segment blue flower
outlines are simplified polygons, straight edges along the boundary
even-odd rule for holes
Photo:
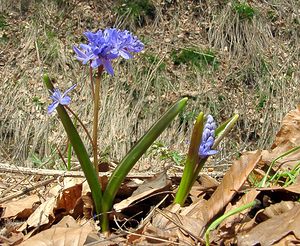
[[[215,135],[216,124],[212,116],[210,115],[207,116],[207,121],[204,127],[203,133],[202,134],[202,138],[198,153],[199,157],[201,158],[205,158],[215,154],[219,152],[216,150],[211,149],[214,143]]]
[[[54,101],[48,107],[48,114],[51,114],[56,108],[59,104],[63,105],[67,105],[70,104],[71,100],[72,99],[68,96],[67,95],[69,92],[75,88],[76,84],[75,84],[68,89],[62,94],[59,89],[55,88],[50,96],[50,98]]]
[[[80,44],[80,49],[75,46],[73,48],[77,55],[77,59],[81,61],[84,65],[91,61],[91,67],[96,68],[102,65],[107,72],[113,76],[114,72],[111,62],[111,60],[118,58],[120,56],[126,59],[129,59],[133,57],[131,53],[134,52],[140,52],[144,47],[143,43],[135,36],[127,30],[123,31],[115,28],[108,28],[103,31],[99,30],[96,32],[85,32],[84,34],[88,40],[88,44]]]

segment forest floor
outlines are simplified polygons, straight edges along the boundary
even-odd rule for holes
[[[77,83],[76,89],[72,95],[72,107],[90,130],[92,126],[92,100],[90,95],[88,69],[76,60],[72,47],[86,41],[82,34],[87,30],[94,31],[112,26],[129,30],[139,37],[145,45],[145,49],[132,60],[114,62],[115,76],[104,76],[101,89],[99,148],[101,161],[110,163],[111,170],[147,130],[174,102],[183,97],[189,97],[188,107],[161,136],[137,164],[120,193],[115,205],[118,209],[111,221],[114,232],[106,240],[107,245],[133,243],[140,245],[159,243],[179,245],[203,244],[205,232],[211,223],[227,212],[256,201],[256,206],[247,208],[242,214],[229,217],[211,231],[211,244],[266,245],[279,245],[300,243],[299,172],[299,109],[294,110],[299,102],[300,7],[298,1],[191,1],[144,0],[140,1],[106,1],[100,4],[95,0],[77,1],[73,0],[23,1],[15,0],[0,2],[0,149],[2,228],[0,235],[1,243],[9,245],[17,244],[28,238],[28,245],[50,239],[55,228],[60,228],[59,241],[76,236],[79,244],[104,241],[104,235],[97,234],[97,226],[90,218],[93,205],[74,154],[72,159],[73,173],[67,173],[60,152],[66,160],[67,137],[56,115],[47,115],[48,93],[42,82],[42,75],[47,73],[55,80],[58,87],[64,90]],[[191,193],[188,202],[183,209],[170,204],[182,170],[194,120],[200,111],[213,115],[219,124],[234,114],[240,115],[237,125],[220,147],[220,153],[211,159]],[[120,202],[125,198],[130,201],[125,206]],[[66,224],[72,224],[71,230],[67,230]],[[88,145],[88,152],[92,153],[92,147]],[[145,186],[137,188],[143,181]],[[73,243],[65,241],[66,246]]]

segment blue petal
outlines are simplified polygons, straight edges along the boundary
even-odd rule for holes
[[[61,98],[61,94],[60,90],[55,88],[51,93],[52,93],[50,96],[50,97],[53,101],[57,101]]]
[[[211,134],[211,131],[208,129],[204,129],[202,136],[202,141],[206,141],[206,139],[208,139]]]
[[[90,54],[88,55],[84,53],[79,49],[75,46],[73,46],[73,49],[77,55],[77,58],[80,62],[81,60],[83,64],[87,64],[86,63],[93,58],[92,57]]]
[[[48,106],[48,114],[51,114],[56,108],[59,104],[57,101],[54,101],[53,103]]]
[[[207,123],[210,124],[213,122],[214,122],[214,120],[212,116],[210,115],[208,115],[207,118]]]
[[[64,96],[66,97],[61,98],[60,103],[62,105],[66,105],[70,104],[71,100],[72,99],[68,96]]]
[[[110,61],[109,59],[104,59],[103,58],[102,63],[106,71],[112,76],[114,75],[114,71]]]
[[[100,66],[101,64],[102,66],[102,63],[100,59],[98,58],[94,60],[93,60],[91,64],[92,69],[93,68],[96,68]]]
[[[120,50],[119,53],[124,59],[130,59],[134,57],[128,52],[124,50]]]
[[[64,96],[66,95],[78,85],[76,84],[73,85],[63,93],[62,97],[66,97]]]
[[[210,150],[206,152],[206,155],[210,155],[209,156],[217,154],[219,152],[216,150]]]

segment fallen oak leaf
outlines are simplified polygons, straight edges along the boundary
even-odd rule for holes
[[[87,239],[88,235],[95,229],[88,223],[82,226],[78,225],[74,219],[70,216],[65,216],[61,222],[44,231],[41,232],[32,237],[20,244],[21,246],[42,245],[68,246],[79,245],[83,245]]]
[[[54,219],[54,215],[53,211],[56,205],[56,197],[51,197],[51,198],[47,200],[43,203],[31,214],[27,220],[17,231],[22,231],[28,227],[38,227],[47,224],[53,220]]]
[[[166,172],[163,172],[159,174],[148,180],[147,180],[136,189],[131,196],[126,199],[122,200],[121,202],[114,204],[113,208],[117,211],[120,211],[127,207],[131,204],[150,195],[154,193],[162,190],[170,186],[170,182],[167,178]]]
[[[263,221],[272,218],[288,211],[292,209],[297,203],[298,202],[288,201],[282,201],[279,203],[271,204],[271,205],[262,210],[258,211],[256,215],[255,216],[256,220]]]
[[[247,179],[248,176],[261,159],[261,151],[257,151],[253,153],[247,153],[241,156],[239,160],[234,161],[231,167],[226,173],[221,183],[216,190],[212,195],[208,201],[201,202],[192,209],[188,214],[189,215],[200,220],[202,222],[198,225],[199,235],[203,236],[204,228],[208,222],[212,219],[227,205],[242,186]]]
[[[276,137],[273,144],[271,148],[274,149],[279,146],[282,145],[291,145],[292,147],[299,146],[300,144],[300,105],[298,105],[297,109],[291,111],[287,113],[287,115],[283,118],[282,123],[280,129],[276,135]]]
[[[262,159],[264,163],[270,163],[279,156],[288,151],[300,145],[300,105],[298,105],[297,109],[291,111],[287,113],[287,115],[283,118],[282,123],[280,129],[276,135],[275,139],[270,151],[264,150],[262,153]],[[291,154],[277,161],[275,167],[279,167],[284,170],[288,169],[288,168],[292,169],[298,164],[300,156],[300,151]]]
[[[225,213],[236,208],[240,207],[253,201],[254,201],[260,192],[255,189],[251,189],[246,193],[233,205],[228,205],[226,208]],[[224,226],[227,228],[231,228],[233,223],[237,223],[241,222],[242,218],[241,219],[241,214],[246,214],[252,208],[248,208],[241,213],[233,215],[224,220],[220,225],[220,227]]]
[[[237,238],[238,238],[238,245],[255,245],[259,244],[263,246],[271,245],[281,240],[289,234],[292,233],[297,237],[295,238],[300,238],[300,205],[298,202],[293,208],[288,211],[284,213],[267,220],[259,224],[252,229],[246,233],[240,233]]]
[[[273,244],[273,246],[279,246],[294,245],[300,245],[300,239],[296,238],[294,235],[291,234],[287,235],[287,236],[283,238],[279,241]]]
[[[40,198],[36,195],[32,195],[15,201],[11,201],[0,205],[0,206],[5,209],[1,216],[2,219],[8,218],[12,218],[12,217],[20,219],[26,219],[33,213],[34,209],[34,204],[36,204],[40,202]]]

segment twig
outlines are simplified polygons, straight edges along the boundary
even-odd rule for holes
[[[20,196],[24,195],[29,192],[36,189],[36,188],[47,185],[52,182],[56,180],[56,178],[50,178],[52,179],[45,180],[38,183],[28,188],[26,188],[13,194],[8,196],[1,199],[0,200],[0,204],[12,199],[13,199]]]
[[[156,211],[160,213],[161,215],[165,217],[173,223],[178,227],[184,231],[199,242],[204,243],[204,240],[200,238],[189,230],[185,228],[179,223],[172,218],[170,216],[163,212],[159,209],[157,207]]]
[[[20,167],[16,168],[13,166],[9,164],[0,163],[0,172],[5,173],[16,173],[28,175],[34,175],[53,176],[73,177],[84,177],[84,176],[83,172],[79,171],[68,171],[60,170],[40,169],[36,169],[24,167]]]
[[[114,221],[117,226],[121,232],[123,232],[130,235],[133,235],[147,238],[152,239],[163,242],[170,243],[173,245],[174,244],[178,245],[182,245],[182,243],[178,243],[173,241],[171,241],[157,237],[152,236],[138,233],[132,232],[125,230],[122,228],[121,227],[118,223],[117,218],[116,220],[116,216],[114,216]],[[189,245],[188,243],[187,245]]]
[[[57,170],[28,168],[26,167],[19,167],[17,168],[9,164],[1,163],[0,164],[0,172],[5,173],[16,173],[30,175],[56,176],[67,177],[84,177],[84,173],[81,171],[73,171]],[[156,172],[138,173],[133,172],[128,174],[127,178],[150,178],[157,174]],[[172,178],[174,177],[178,177],[182,176],[182,173],[178,172],[175,173],[170,171],[170,173],[168,173],[168,177]],[[215,177],[222,177],[224,173],[220,172],[214,172],[212,173],[208,173],[210,176]],[[113,171],[110,171],[106,172],[101,172],[102,177],[103,176],[110,176],[112,172]]]

